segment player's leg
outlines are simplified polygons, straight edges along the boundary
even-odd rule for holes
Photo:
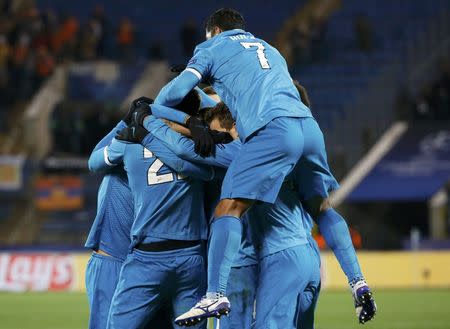
[[[317,257],[309,244],[304,244],[281,251],[263,258],[260,263],[259,281],[257,290],[256,301],[256,315],[255,328],[265,328],[270,329],[274,328],[292,329],[296,328],[300,305],[298,303],[305,291],[317,288],[320,282],[320,269],[317,261]],[[307,303],[301,306],[305,308],[309,306]]]
[[[206,253],[205,246],[201,245],[172,252],[175,257],[173,257],[173,265],[176,270],[173,280],[169,282],[170,286],[166,288],[170,292],[173,308],[175,314],[181,314],[187,312],[206,292]],[[193,325],[194,328],[202,329],[206,328],[206,321],[204,321]],[[166,258],[170,261],[170,257]]]
[[[110,308],[107,327],[109,329],[134,328],[141,328],[148,324],[151,328],[151,321],[161,307],[162,302],[161,289],[161,284],[166,279],[167,273],[166,269],[152,259],[151,254],[135,249],[127,258],[124,263],[121,271],[119,281]]]
[[[90,329],[105,329],[107,324],[108,314],[110,306],[119,277],[121,267],[123,262],[115,257],[103,255],[93,252],[86,269],[86,288],[90,307],[89,326]]]
[[[258,271],[257,265],[249,265],[251,266],[233,267],[230,273],[229,283],[227,289],[227,296],[232,306],[232,312],[226,317],[221,317],[220,320],[220,329],[233,329],[235,328],[250,329],[253,321],[254,305],[256,291]],[[218,329],[217,322],[219,320],[215,320],[215,328]]]
[[[328,199],[329,192],[340,187],[329,169],[323,135],[317,123],[313,118],[303,120],[303,129],[305,132],[305,145],[302,157],[296,168],[296,177],[299,189],[299,193],[305,208],[319,226],[319,228],[332,249],[338,253],[337,257],[339,261],[344,261],[341,265],[349,280],[357,279],[362,277],[361,271],[359,265],[345,220],[332,208]]]
[[[317,123],[314,119],[305,119],[303,122],[303,129],[305,133],[305,146],[302,158],[297,167],[298,182],[301,197],[306,208],[317,224],[328,245],[333,251],[352,287],[361,284],[364,291],[369,291],[365,295],[364,299],[370,304],[368,308],[371,308],[371,302],[370,289],[363,287],[365,282],[350,235],[346,221],[331,205],[328,198],[329,191],[337,189],[339,185],[331,173],[328,165],[323,135]],[[370,320],[372,311],[370,309],[365,321]]]
[[[242,232],[242,227],[239,216],[245,212],[254,200],[271,203],[275,201],[285,177],[290,173],[300,158],[303,148],[303,136],[301,118],[280,117],[275,119],[246,140],[228,169],[222,185],[221,201],[217,207],[214,220],[211,225],[208,253],[208,284],[206,298],[188,312],[178,317],[180,321],[193,317],[209,317],[228,312],[230,304],[225,294],[232,263],[239,249]]]

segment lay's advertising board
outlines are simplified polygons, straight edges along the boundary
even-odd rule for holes
[[[29,291],[76,291],[81,292],[85,291],[85,283],[84,279],[86,267],[90,253],[38,253],[6,252],[0,254],[0,291],[24,292]],[[450,251],[443,252],[359,252],[358,255],[363,273],[373,289],[396,288],[436,288],[441,287],[450,288]],[[321,274],[322,278],[322,287],[332,289],[348,289],[347,281],[332,253],[324,252],[322,256]]]

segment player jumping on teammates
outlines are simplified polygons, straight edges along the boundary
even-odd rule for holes
[[[211,227],[208,255],[208,286],[206,296],[188,312],[178,317],[177,322],[188,322],[193,319],[209,317],[228,312],[230,305],[228,299],[224,296],[232,262],[239,248],[242,231],[240,220],[241,216],[256,200],[271,203],[275,201],[283,181],[299,161],[306,146],[313,148],[320,145],[307,145],[321,133],[309,110],[302,102],[289,74],[285,60],[275,48],[244,30],[245,26],[243,18],[237,11],[230,9],[220,9],[209,17],[206,24],[207,41],[197,46],[193,57],[189,62],[185,71],[163,88],[155,102],[169,106],[174,105],[202,80],[209,80],[219,96],[228,106],[235,120],[238,133],[243,145],[227,171],[222,188],[221,201],[216,208],[215,217]],[[211,136],[203,129],[199,129],[200,123],[194,119],[188,119],[187,123],[197,144],[210,144]],[[315,207],[311,207],[310,211],[331,221],[341,216],[331,208],[322,196],[322,202]],[[371,298],[369,289],[365,285],[362,300],[368,302]],[[315,149],[317,154],[323,153],[325,149]]]

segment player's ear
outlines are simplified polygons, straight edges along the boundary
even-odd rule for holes
[[[215,26],[210,30],[208,31],[207,29],[206,34],[206,39],[208,40],[213,37],[219,34],[224,31],[222,29],[216,26]]]
[[[224,31],[220,28],[216,26],[215,25],[214,30],[213,36],[220,34],[220,33]]]

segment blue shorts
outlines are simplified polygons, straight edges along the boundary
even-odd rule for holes
[[[295,329],[299,328],[306,329],[313,329],[314,309],[320,287],[320,268],[317,254],[310,244],[304,244],[281,251],[265,257],[261,259],[260,264],[259,278],[256,297],[256,322],[254,328],[263,329]]]
[[[335,190],[339,188],[339,184],[331,173],[327,160],[327,156],[323,134],[315,119],[311,118],[302,120],[302,129],[304,136],[304,145],[302,155],[294,171],[295,179],[298,185],[301,200],[308,200],[317,196],[325,198],[328,197],[330,191]]]
[[[205,248],[201,246],[169,251],[155,252],[145,252],[135,249],[128,256],[123,265],[116,291],[112,300],[107,328],[141,328],[146,325],[151,328],[158,328],[154,322],[155,316],[160,309],[168,306],[172,309],[171,314],[171,323],[163,328],[180,328],[173,323],[174,318],[188,311],[206,292],[206,281]],[[192,328],[205,328],[207,322],[205,321]]]
[[[278,117],[273,120],[252,135],[243,143],[239,152],[234,159],[228,169],[222,185],[221,199],[234,198],[240,198],[263,201],[270,203],[274,203],[285,177],[291,172],[298,161],[303,151],[304,138],[301,123],[305,118]]]
[[[254,304],[255,300],[257,281],[258,269],[258,265],[249,265],[251,266],[233,267],[231,270],[227,290],[227,296],[231,304],[231,311],[229,315],[220,318],[220,329],[250,329],[253,321]],[[217,320],[215,320],[215,328],[217,328]]]
[[[85,275],[86,287],[90,307],[89,328],[92,329],[105,329],[107,322],[110,305],[118,280],[123,261],[121,259],[110,256],[103,255],[93,252],[88,262]]]

